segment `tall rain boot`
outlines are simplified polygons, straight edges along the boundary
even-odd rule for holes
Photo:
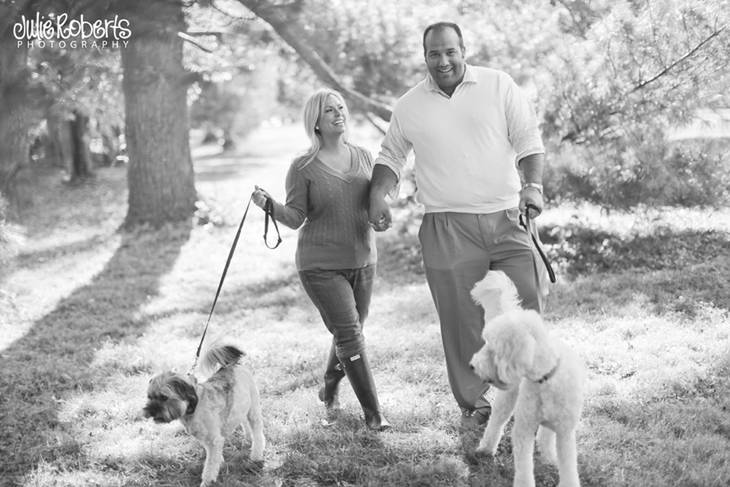
[[[360,403],[363,410],[367,427],[373,430],[382,431],[390,428],[391,426],[380,410],[380,407],[373,379],[365,353],[364,351],[351,357],[343,359],[342,362],[347,376]]]
[[[333,416],[340,407],[338,397],[338,387],[341,380],[345,377],[345,373],[341,364],[336,355],[334,342],[330,349],[324,376],[324,386],[319,390],[318,397],[324,404],[329,416]]]

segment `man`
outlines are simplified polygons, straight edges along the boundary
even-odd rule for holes
[[[488,387],[469,367],[469,360],[482,344],[483,312],[472,300],[470,291],[489,269],[501,269],[514,281],[525,307],[542,311],[537,268],[529,235],[519,224],[519,212],[529,211],[534,218],[543,210],[542,184],[544,153],[535,115],[521,91],[509,75],[497,70],[467,65],[462,34],[458,24],[440,22],[426,27],[423,38],[424,55],[428,73],[426,78],[400,98],[394,108],[389,128],[376,161],[371,182],[369,218],[375,230],[382,231],[390,226],[391,216],[385,197],[396,186],[410,150],[414,149],[417,198],[426,208],[419,234],[427,280],[438,312],[450,386],[462,413],[462,424],[483,424],[489,418],[490,406],[484,395]]]

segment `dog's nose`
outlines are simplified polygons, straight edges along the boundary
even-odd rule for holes
[[[470,364],[469,366],[470,370],[474,371],[475,370],[473,365]]]

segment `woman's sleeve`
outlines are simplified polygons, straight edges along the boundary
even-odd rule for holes
[[[286,203],[283,205],[274,201],[274,213],[276,220],[293,229],[299,228],[307,217],[308,197],[308,184],[295,162],[290,167],[286,177]]]

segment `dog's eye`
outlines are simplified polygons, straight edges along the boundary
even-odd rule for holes
[[[165,395],[161,395],[157,397],[159,398],[158,399],[162,401],[165,401],[169,398]]]

